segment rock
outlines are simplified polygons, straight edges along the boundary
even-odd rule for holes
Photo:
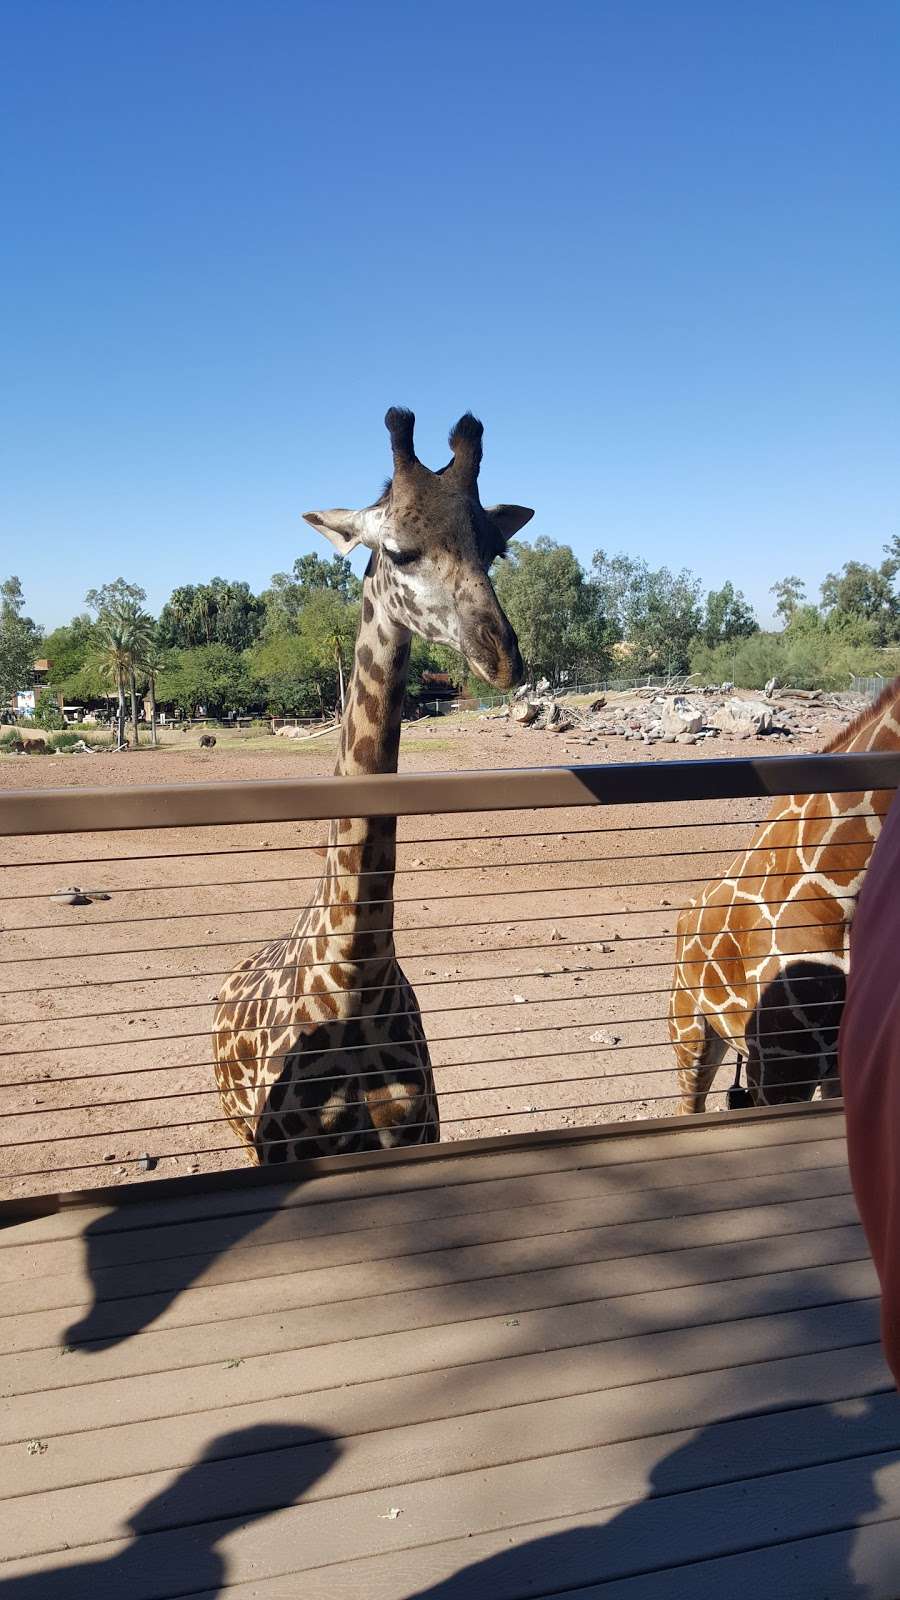
[[[618,1045],[621,1041],[621,1035],[612,1032],[604,1029],[599,1029],[590,1035],[590,1042],[597,1043],[607,1046],[613,1046]]]
[[[773,724],[773,708],[762,702],[731,698],[723,708],[723,728],[739,738],[765,734],[771,731]]]
[[[148,1154],[144,1154],[138,1158],[137,1165],[138,1169],[143,1172],[150,1172],[157,1166],[157,1159]]]
[[[524,699],[516,704],[513,709],[513,717],[516,722],[525,727],[529,726],[536,721],[541,711],[541,706],[532,700]]]

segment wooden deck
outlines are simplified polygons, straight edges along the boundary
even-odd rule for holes
[[[806,1115],[742,1117],[337,1171],[302,1182],[69,1208],[0,1232],[1,1394],[0,1600],[160,1600],[185,1595],[233,1600],[515,1600],[560,1594],[590,1600],[709,1600],[765,1594],[777,1600],[894,1597],[900,1592],[900,1405],[879,1352],[876,1286],[850,1196],[840,1113],[826,1107]]]

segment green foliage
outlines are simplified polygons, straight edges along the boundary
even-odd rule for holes
[[[338,706],[341,674],[347,679],[351,671],[354,643],[359,624],[360,605],[346,602],[338,587],[321,587],[312,591],[297,618],[296,628],[268,635],[248,654],[247,666],[254,679],[263,685],[267,708],[275,714],[294,715],[317,715]]]
[[[87,614],[83,613],[74,617],[71,622],[57,628],[44,638],[42,650],[49,663],[48,682],[69,698],[68,683],[79,675],[95,648],[95,624]]]
[[[231,712],[240,713],[258,701],[258,687],[246,657],[220,644],[210,644],[187,650],[174,650],[167,656],[165,665],[158,674],[156,692],[159,703],[176,705],[185,716],[193,716],[202,705],[208,715],[223,715]]]
[[[667,568],[651,569],[646,562],[623,554],[610,557],[603,551],[596,551],[592,564],[592,583],[599,615],[609,620],[619,639],[627,644],[629,665],[635,673],[677,674],[686,671],[693,642],[701,627],[700,581],[686,569],[676,574]],[[732,592],[732,600],[743,599]]]
[[[0,735],[0,751],[8,753],[15,751],[22,740],[22,735],[18,728],[7,728]]]
[[[605,611],[597,602],[597,595],[570,547],[542,535],[532,544],[515,540],[508,545],[507,560],[496,567],[493,576],[497,596],[516,632],[528,675],[534,678],[545,676],[555,685],[566,672],[603,674],[609,667],[612,636]]]
[[[39,726],[45,729],[61,729],[65,727],[65,721],[59,707],[56,695],[46,689],[42,689],[37,695],[34,718],[34,722]]]
[[[805,585],[802,580],[795,576],[789,576],[772,585],[769,592],[776,598],[775,612],[786,625],[791,621],[794,613],[805,600]]]
[[[850,618],[863,619],[873,625],[879,644],[888,644],[900,638],[900,599],[893,588],[900,561],[890,556],[877,568],[854,559],[844,564],[839,573],[829,573],[821,585],[821,605],[826,616],[841,614]]]
[[[85,603],[98,615],[115,611],[123,607],[135,609],[140,609],[146,599],[145,589],[120,577],[96,589],[89,590],[85,596]]]
[[[692,654],[691,669],[708,682],[733,681],[738,687],[759,689],[773,676],[784,686],[846,690],[853,675],[868,676],[879,674],[887,678],[900,673],[900,649],[889,651],[871,643],[867,645],[855,642],[853,636],[821,626],[790,628],[780,633],[759,632],[747,639],[721,645],[712,650],[701,643]]]
[[[0,585],[0,705],[6,706],[18,691],[28,688],[33,680],[33,665],[40,645],[40,631],[32,619],[24,615],[24,598],[19,577],[11,576]]]
[[[354,574],[349,561],[337,553],[328,561],[314,553],[308,553],[294,560],[291,574],[277,573],[273,575],[270,588],[260,597],[265,609],[265,631],[269,636],[299,629],[301,616],[313,596],[325,591],[335,595],[347,605],[359,602],[363,584]]]
[[[710,590],[706,596],[701,627],[701,637],[708,648],[713,649],[719,644],[734,639],[750,637],[759,630],[759,625],[753,612],[741,591],[736,590],[728,580],[720,590]]]
[[[159,644],[164,648],[190,649],[202,645],[218,643],[237,652],[251,647],[261,634],[265,617],[265,607],[262,598],[254,595],[245,581],[233,581],[215,577],[209,583],[177,587],[162,609],[159,620]]]

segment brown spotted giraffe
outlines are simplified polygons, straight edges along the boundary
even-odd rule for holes
[[[681,1113],[702,1112],[716,1072],[731,1045],[738,1051],[738,1068],[746,1057],[748,1090],[734,1095],[731,1103],[765,1105],[811,1099],[818,1083],[824,1096],[839,1095],[836,1054],[848,963],[849,931],[863,875],[894,791],[831,795],[794,795],[776,801],[745,852],[733,860],[725,876],[710,881],[677,921],[675,967],[669,1007],[669,1028],[678,1064]],[[888,686],[876,702],[827,747],[826,753],[892,750],[900,748],[900,679]]]
[[[216,1079],[227,1118],[253,1162],[266,1164],[317,1155],[434,1142],[439,1138],[439,1108],[417,999],[396,958],[393,931],[396,818],[340,819],[331,823],[322,878],[291,932],[243,962],[221,989],[214,1024]],[[414,454],[412,413],[392,408],[385,419],[391,440],[394,473],[379,502],[362,511],[337,510],[305,514],[345,555],[360,543],[370,550],[354,666],[343,719],[337,775],[396,772],[412,633],[457,648],[483,680],[503,691],[519,681],[523,668],[516,638],[486,574],[509,540],[534,514],[514,504],[482,508],[477,487],[483,426],[467,413],[450,433],[451,463],[433,473]]]

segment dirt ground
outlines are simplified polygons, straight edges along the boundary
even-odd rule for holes
[[[286,932],[313,889],[321,863],[308,847],[323,838],[322,824],[288,824],[7,838],[0,846],[0,1196],[90,1187],[143,1177],[148,1170],[161,1177],[243,1164],[214,1090],[209,1032],[218,982],[254,947]],[[418,994],[438,1083],[444,1140],[671,1114],[675,1077],[665,1019],[676,912],[747,840],[762,803],[738,802],[508,813],[401,819],[395,918],[398,952]],[[215,751],[200,751],[194,734],[169,740],[159,751],[32,757],[0,756],[0,789],[256,780],[330,775],[336,754],[334,735],[307,743],[218,733]],[[765,741],[652,748],[614,738],[585,750],[559,737],[469,715],[407,725],[401,745],[400,770],[440,771],[771,753]],[[48,897],[73,883],[111,895],[85,906],[66,906]],[[821,748],[832,731],[825,724],[819,735],[790,749]]]

